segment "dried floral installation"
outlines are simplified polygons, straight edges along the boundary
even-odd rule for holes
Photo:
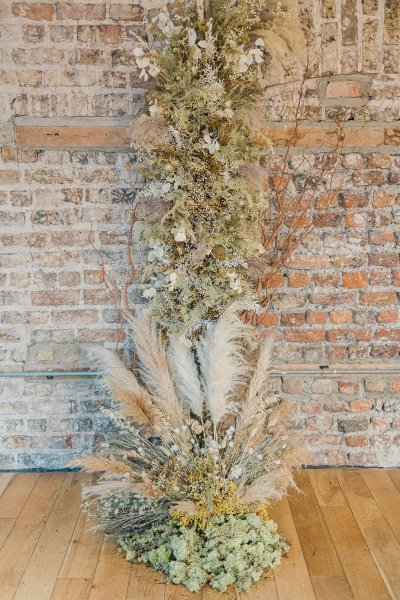
[[[283,496],[290,487],[295,487],[291,471],[307,459],[296,435],[287,430],[292,408],[279,401],[268,389],[271,341],[257,342],[254,327],[244,324],[237,314],[244,309],[241,302],[232,304],[217,321],[196,341],[194,350],[183,345],[177,337],[171,337],[166,346],[145,313],[129,319],[137,358],[136,374],[126,368],[114,352],[101,348],[92,350],[104,373],[104,379],[120,405],[120,412],[108,412],[115,425],[115,436],[90,456],[79,460],[78,464],[88,471],[103,473],[96,484],[84,489],[85,507],[106,533],[114,537],[125,551],[128,560],[147,563],[165,572],[173,583],[184,583],[191,591],[198,591],[206,583],[223,593],[231,583],[246,591],[265,569],[277,565],[289,547],[276,531],[276,524],[268,517],[268,503]]]
[[[146,262],[138,288],[149,303],[146,312],[125,314],[135,351],[135,366],[129,370],[113,352],[100,348],[90,349],[120,410],[103,410],[114,422],[115,436],[76,464],[101,476],[95,484],[84,489],[85,509],[125,552],[128,560],[146,563],[164,572],[170,582],[185,584],[193,592],[208,584],[222,593],[233,583],[240,590],[248,590],[267,568],[277,565],[288,548],[268,514],[268,504],[295,486],[291,471],[306,461],[298,436],[289,428],[291,409],[270,393],[268,382],[272,342],[259,340],[256,329],[242,316],[257,313],[265,298],[249,274],[249,262],[263,256],[270,245],[262,225],[270,202],[265,170],[259,163],[269,145],[267,122],[260,107],[264,65],[274,57],[284,60],[302,39],[294,1],[256,0],[187,0],[167,6],[157,0],[143,0],[147,36],[132,50],[142,79],[148,83],[147,106],[133,124],[132,134],[138,168],[145,178],[139,197],[162,200],[166,210],[158,222],[145,226]],[[283,262],[302,238],[298,230],[299,214],[293,219],[289,246],[279,248],[276,264]],[[284,184],[275,190],[281,212],[272,228],[276,236],[287,224],[282,207],[286,189]],[[271,271],[263,284],[268,288]]]

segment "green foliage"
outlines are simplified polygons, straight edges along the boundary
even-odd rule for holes
[[[268,204],[265,186],[257,184],[240,169],[245,165],[258,165],[263,150],[258,144],[245,116],[254,109],[254,102],[261,97],[260,81],[262,64],[267,55],[263,37],[257,37],[254,31],[273,31],[276,19],[282,20],[282,10],[268,10],[263,2],[256,0],[229,2],[225,0],[211,0],[207,2],[187,2],[177,5],[171,13],[163,12],[149,20],[149,43],[135,50],[142,77],[151,81],[146,114],[134,124],[132,134],[133,144],[138,152],[138,164],[146,178],[143,196],[163,198],[168,208],[161,222],[147,228],[145,235],[149,247],[148,260],[141,282],[143,295],[150,300],[153,318],[165,332],[194,337],[236,299],[254,297],[254,286],[248,275],[248,260],[263,251],[260,234],[260,221]],[[146,134],[140,127],[146,122]],[[262,119],[257,125],[260,130],[263,126]]]
[[[119,544],[126,553],[126,557],[129,561],[147,563],[155,569],[163,571],[171,582],[185,585],[191,592],[198,592],[203,586],[208,585],[221,592],[225,592],[229,585],[235,584],[239,590],[247,591],[253,583],[259,580],[264,570],[278,565],[282,557],[288,550],[288,545],[276,531],[276,523],[271,520],[265,520],[253,513],[241,516],[217,516],[210,519],[204,531],[176,525],[172,520],[160,525],[154,526],[143,533],[119,540]]]

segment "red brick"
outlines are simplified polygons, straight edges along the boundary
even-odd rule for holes
[[[326,98],[339,98],[341,97],[352,98],[360,97],[362,94],[362,87],[360,82],[358,81],[349,80],[349,81],[338,80],[329,82],[326,89]]]
[[[80,48],[73,52],[70,61],[70,65],[80,64],[95,65],[104,64],[104,53],[100,50],[96,49]]]
[[[118,44],[122,42],[123,38],[123,30],[121,26],[117,25],[101,25],[99,28],[100,38],[103,43],[110,44]]]
[[[106,6],[104,3],[98,4],[67,2],[62,1],[57,3],[57,19],[61,20],[68,19],[79,21],[82,20],[96,20],[103,21],[106,17]]]
[[[328,212],[324,213],[319,213],[314,216],[313,222],[315,227],[320,228],[324,228],[329,227],[327,228],[337,227],[341,224],[342,218],[341,214],[337,212]]]
[[[97,305],[102,304],[109,305],[112,303],[112,299],[111,295],[108,291],[104,289],[98,290],[84,290],[83,294],[84,298],[84,304]]]
[[[383,291],[381,292],[365,292],[361,293],[361,300],[363,304],[375,306],[386,306],[397,305],[397,296],[396,292],[388,291]]]
[[[118,329],[104,329],[100,330],[94,329],[79,329],[77,333],[78,339],[89,342],[118,342],[116,341],[125,342],[125,333],[123,330],[120,334]]]
[[[378,319],[380,323],[390,323],[397,322],[398,320],[398,310],[387,310],[381,311],[378,315]]]
[[[337,324],[351,323],[353,319],[353,316],[352,311],[348,310],[335,310],[337,311],[332,311],[329,313],[330,319],[332,323]]]
[[[114,20],[135,21],[142,21],[142,9],[138,4],[128,3],[126,4],[111,4],[110,9],[110,18]]]
[[[348,289],[361,288],[365,288],[367,281],[367,272],[343,272],[343,287]]]
[[[392,285],[393,281],[393,276],[391,272],[377,272],[369,274],[368,281],[369,285],[373,287],[378,286],[384,286],[388,287]]]
[[[310,414],[316,414],[321,413],[321,405],[317,403],[305,403],[301,405],[301,410],[303,413]]]
[[[365,389],[369,392],[377,392],[381,393],[385,391],[387,383],[387,380],[383,378],[379,379],[375,377],[375,378],[371,379],[367,379],[365,382]]]
[[[372,171],[361,171],[353,174],[353,181],[356,185],[371,186],[385,185],[388,181],[387,176],[384,172],[378,170]]]
[[[338,287],[340,284],[340,278],[338,274],[334,274],[330,273],[328,274],[321,274],[315,275],[315,282],[317,286],[324,287]]]
[[[331,193],[322,194],[317,198],[316,203],[316,208],[318,209],[329,208],[338,206],[338,196],[336,192],[329,192]]]
[[[335,292],[327,293],[324,294],[320,293],[316,293],[311,296],[311,303],[314,304],[325,306],[333,305],[352,304],[354,305],[357,300],[357,296],[355,292],[350,292],[339,291]]]
[[[398,344],[393,345],[387,344],[374,344],[371,349],[371,356],[380,358],[391,359],[397,357],[399,352]]]
[[[352,400],[350,403],[350,411],[353,412],[365,412],[371,410],[372,406],[372,404],[370,400]]]
[[[59,274],[59,282],[61,286],[74,286],[79,285],[80,281],[80,273],[78,272],[63,272]]]
[[[368,441],[366,436],[346,436],[345,441],[346,445],[350,447],[363,447],[368,445]]]
[[[54,9],[53,5],[48,3],[28,2],[14,2],[11,6],[13,15],[26,18],[32,20],[43,21],[41,20],[52,21],[54,13]]]
[[[366,216],[364,213],[358,212],[351,212],[347,214],[345,218],[347,227],[352,228],[364,227],[366,224]]]
[[[325,330],[293,330],[291,331],[286,331],[285,336],[287,341],[291,342],[306,343],[323,342],[325,339]]]
[[[394,381],[393,382],[391,388],[392,393],[399,393],[400,391],[400,380],[396,380]]]
[[[103,276],[101,270],[91,270],[89,271],[85,271],[84,274],[84,280],[86,284],[99,284],[103,283]]]
[[[368,206],[369,202],[369,198],[367,193],[362,193],[356,194],[349,192],[342,192],[340,196],[341,196],[341,202],[344,208],[362,208]]]
[[[267,326],[269,327],[276,326],[278,322],[278,315],[270,312],[269,311],[265,311],[259,316],[257,320],[257,324],[260,326]]]
[[[380,190],[375,192],[374,197],[374,206],[377,208],[383,208],[391,206],[394,204],[398,195],[395,193],[384,190]]]
[[[303,325],[305,321],[305,317],[304,312],[293,312],[291,313],[283,313],[281,317],[281,325],[283,326],[287,326],[291,327],[295,326],[299,326]]]
[[[17,162],[18,160],[18,151],[16,148],[8,147],[3,147],[1,150],[1,157],[4,163],[5,162]]]
[[[330,266],[330,262],[329,257],[321,255],[295,255],[290,260],[290,268],[294,269],[305,270],[317,270],[326,268]]]
[[[358,383],[354,382],[346,381],[339,381],[338,384],[338,388],[340,393],[350,395],[356,394],[358,391],[359,387]]]
[[[278,288],[283,287],[285,283],[285,279],[283,275],[281,274],[276,274],[270,279],[269,283],[269,287],[272,288]]]
[[[299,394],[303,392],[304,386],[304,380],[289,376],[283,381],[283,389],[284,393],[293,394]]]
[[[323,311],[309,311],[308,310],[306,319],[308,324],[325,324],[327,321],[327,313]]]
[[[288,286],[291,287],[305,287],[309,286],[311,282],[311,278],[309,275],[303,274],[290,273],[288,276]]]
[[[70,306],[79,304],[80,296],[80,291],[68,291],[64,290],[62,291],[39,291],[31,293],[32,305],[37,306]]]
[[[400,329],[378,329],[376,332],[376,338],[379,339],[391,341],[400,341]]]
[[[390,169],[391,165],[391,159],[390,155],[380,154],[372,154],[368,159],[367,164],[369,168],[388,169]]]
[[[371,231],[369,235],[369,241],[376,246],[381,246],[385,244],[392,244],[395,240],[393,231]]]
[[[99,322],[98,313],[94,310],[81,310],[77,311],[69,310],[64,310],[60,311],[54,310],[51,313],[51,317],[52,323],[56,324],[81,325],[94,324]]]
[[[19,182],[20,176],[20,174],[18,170],[14,170],[8,169],[10,170],[0,170],[0,185],[11,185]]]
[[[362,155],[354,153],[349,153],[342,156],[342,164],[345,169],[356,170],[364,168],[366,165],[365,159]]]
[[[390,267],[396,267],[399,262],[399,253],[371,253],[369,256],[369,263],[371,266]]]

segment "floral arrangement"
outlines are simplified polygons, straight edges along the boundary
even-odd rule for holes
[[[145,178],[144,188],[140,191],[142,198],[160,198],[166,209],[161,220],[146,228],[147,262],[142,274],[141,289],[144,298],[151,300],[151,311],[154,319],[166,333],[178,334],[190,338],[199,334],[210,320],[215,320],[236,298],[255,298],[254,284],[248,276],[249,260],[264,253],[260,224],[268,204],[267,171],[259,165],[269,143],[266,119],[261,107],[263,66],[275,55],[284,56],[299,36],[293,1],[257,0],[186,0],[157,11],[157,1],[142,0],[146,9],[147,41],[139,39],[140,45],[133,50],[141,78],[148,83],[147,106],[132,126],[132,144],[137,152],[137,164]]]
[[[156,0],[143,0],[147,37],[132,50],[141,76],[148,87],[147,106],[132,125],[133,144],[144,183],[139,192],[141,199],[157,199],[165,209],[161,218],[144,227],[146,264],[141,273],[140,289],[149,306],[147,312],[125,314],[131,334],[135,361],[129,370],[113,351],[96,348],[94,360],[103,370],[104,380],[119,406],[119,411],[103,410],[114,422],[115,435],[76,464],[101,476],[94,484],[84,489],[85,508],[103,530],[116,540],[128,560],[147,563],[166,574],[169,581],[186,585],[193,592],[207,584],[222,592],[231,584],[244,591],[260,578],[264,569],[276,566],[288,548],[268,514],[268,504],[295,486],[291,471],[306,460],[297,435],[289,432],[291,410],[270,392],[268,382],[271,342],[259,340],[255,328],[244,323],[241,314],[249,308],[257,313],[259,297],[250,273],[250,262],[265,253],[267,245],[262,224],[269,202],[268,171],[259,164],[269,144],[265,119],[259,108],[263,67],[275,54],[285,56],[298,33],[290,0],[185,0],[165,7]],[[280,218],[276,231],[286,220]],[[285,256],[285,245],[278,256]]]
[[[193,349],[187,347],[175,336],[165,345],[146,314],[130,318],[137,363],[134,371],[127,369],[114,352],[101,348],[94,349],[96,360],[102,367],[106,383],[120,405],[120,412],[104,411],[113,419],[116,429],[115,437],[98,448],[93,455],[79,460],[78,464],[88,471],[102,473],[96,484],[84,489],[85,507],[107,534],[115,538],[129,560],[148,563],[166,573],[170,581],[184,584],[194,592],[207,583],[221,592],[234,582],[239,589],[248,589],[252,582],[257,581],[265,568],[277,565],[288,546],[276,532],[276,525],[269,519],[267,504],[285,494],[289,487],[295,487],[291,469],[306,460],[296,435],[288,433],[287,426],[292,411],[270,392],[268,384],[271,341],[258,342],[254,328],[244,324],[238,315],[244,305],[234,304],[197,340]]]

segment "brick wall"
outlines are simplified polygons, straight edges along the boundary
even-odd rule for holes
[[[96,247],[101,248],[116,282],[126,275],[125,252],[134,174],[127,136],[128,120],[142,106],[143,92],[131,53],[136,34],[141,30],[139,6],[131,2],[14,2],[1,0],[0,5],[0,145],[0,372],[39,369],[75,369],[87,366],[81,351],[81,342],[115,343],[119,321],[110,297],[101,282],[98,257],[88,241],[89,232]],[[293,161],[315,160],[333,140],[335,115],[346,109],[345,141],[337,178],[338,186],[328,205],[321,199],[313,215],[316,227],[292,261],[290,269],[275,280],[274,308],[264,315],[263,325],[277,336],[276,363],[294,367],[334,365],[357,369],[398,367],[400,331],[399,310],[400,151],[399,48],[397,1],[326,0],[302,3],[302,17],[316,35],[310,51],[311,75],[306,88],[305,118]],[[400,465],[399,376],[366,376],[361,374],[347,377],[275,377],[274,384],[283,396],[297,402],[297,427],[305,427],[318,464]],[[93,444],[107,426],[95,413],[103,397],[90,380],[4,379],[0,379],[0,468],[64,467],[72,456]],[[271,119],[271,133],[278,151],[290,128],[296,65],[284,72],[272,66],[266,77],[266,102]],[[141,221],[134,229],[134,242],[140,239]],[[151,218],[151,209],[139,215],[142,220]]]

